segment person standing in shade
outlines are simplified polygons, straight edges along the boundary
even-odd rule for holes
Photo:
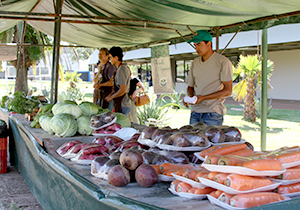
[[[107,48],[101,48],[99,52],[99,59],[100,63],[98,66],[98,72],[95,77],[94,81],[94,85],[95,91],[99,91],[99,99],[95,103],[105,109],[106,108],[108,108],[111,112],[113,109],[113,101],[109,102],[108,103],[105,99],[113,90],[113,76],[116,70],[115,66],[110,63],[109,60],[109,52]]]
[[[199,30],[196,34],[188,43],[193,42],[199,57],[194,59],[186,82],[188,86],[187,91],[188,96],[195,98],[195,103],[191,103],[183,102],[188,109],[191,104],[191,111],[190,124],[202,122],[208,125],[216,125],[218,126],[223,124],[223,117],[226,112],[226,108],[224,104],[226,97],[230,96],[232,92],[232,79],[233,75],[232,68],[232,64],[228,58],[213,51],[212,46],[212,35],[207,31],[203,30]]]
[[[131,102],[131,101],[128,95],[129,90],[130,86],[130,78],[131,72],[128,66],[127,66],[122,63],[123,57],[123,52],[121,48],[119,47],[112,47],[109,51],[110,61],[117,69],[114,76],[114,89],[112,93],[105,98],[106,102],[114,101],[114,106],[115,112],[120,112],[128,116],[130,112]]]
[[[135,103],[136,99],[138,93],[144,90],[144,87],[142,83],[139,79],[135,77],[130,80],[130,89],[128,94],[131,100],[131,107],[129,117],[131,121],[132,122],[138,124],[139,124],[139,121],[137,116],[136,107]]]

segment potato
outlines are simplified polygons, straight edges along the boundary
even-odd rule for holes
[[[109,170],[108,175],[108,183],[118,187],[123,187],[127,185],[130,181],[130,174],[129,172],[124,166],[120,165],[115,165],[114,167]]]
[[[158,179],[158,175],[154,168],[151,165],[143,163],[143,164],[138,167],[135,172],[135,178],[138,184],[143,187],[151,187],[157,183]]]
[[[143,158],[140,152],[136,150],[130,149],[123,151],[121,155],[120,156],[120,160],[119,158],[121,165],[122,165],[129,170],[135,170],[137,167],[143,163]]]

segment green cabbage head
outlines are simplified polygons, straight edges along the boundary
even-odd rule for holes
[[[129,117],[121,113],[116,112],[116,113],[113,114],[117,117],[116,123],[120,124],[122,128],[125,127],[131,127],[131,122]]]
[[[50,125],[50,122],[53,116],[54,115],[49,116],[51,115],[41,115],[39,118],[39,123],[42,129],[50,134],[52,134],[55,132],[51,129]]]
[[[93,128],[92,130],[89,126],[91,117],[86,116],[82,116],[77,119],[78,125],[78,132],[82,135],[87,135],[87,136],[92,134],[93,132]]]
[[[94,103],[86,101],[84,101],[80,104],[79,105],[82,110],[82,114],[86,116],[90,116],[94,115],[98,113],[98,108]]]
[[[82,115],[82,109],[78,106],[80,105],[65,103],[56,103],[52,108],[52,113],[55,115],[62,113],[65,113],[73,115],[76,119],[80,116]]]
[[[78,126],[77,122],[74,116],[70,114],[64,113],[60,113],[53,116],[50,122],[50,126],[51,128],[57,136],[62,137],[68,137],[73,136],[76,134]]]

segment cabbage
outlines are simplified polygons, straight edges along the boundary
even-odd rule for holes
[[[116,123],[120,124],[122,128],[125,127],[131,127],[131,122],[129,117],[121,113],[116,112],[116,113],[113,114],[117,117]]]
[[[74,116],[70,114],[64,113],[61,113],[54,115],[50,121],[50,126],[51,128],[57,136],[62,137],[74,136],[76,134],[78,126],[77,122]]]
[[[98,108],[94,103],[86,101],[84,101],[80,104],[79,105],[79,106],[82,110],[82,114],[86,116],[90,116],[94,115],[98,113]]]
[[[55,132],[51,129],[50,124],[50,122],[53,116],[48,115],[44,114],[46,115],[41,115],[39,118],[39,123],[42,129],[50,134],[52,134]]]
[[[77,119],[78,127],[78,132],[82,135],[91,135],[93,133],[93,129],[90,128],[89,125],[91,117],[86,116],[82,116]]]
[[[52,108],[52,112],[55,116],[56,115],[60,113],[65,113],[73,115],[76,119],[77,118],[82,115],[82,110],[79,106],[79,105],[74,104],[62,103],[56,103]]]

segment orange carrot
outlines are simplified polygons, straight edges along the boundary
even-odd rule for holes
[[[236,144],[234,145],[229,145],[215,150],[207,154],[207,156],[216,154],[221,155],[225,155],[247,148],[247,145],[245,144]]]
[[[227,176],[225,183],[225,185],[233,189],[241,191],[245,191],[254,189],[270,185],[273,183],[269,178],[261,177],[254,177],[243,175],[235,174],[231,174]]]
[[[208,174],[205,174],[200,177],[204,178],[208,179]]]
[[[176,189],[178,189],[175,191],[180,192],[187,192],[193,187],[191,185],[184,182],[182,182],[178,184]]]
[[[229,174],[225,173],[221,173],[217,174],[214,178],[214,181],[221,184],[225,184],[226,179]]]
[[[161,174],[160,167],[160,165],[151,165],[155,170],[157,173],[157,174]]]
[[[214,189],[210,187],[206,187],[203,189],[199,188],[195,190],[194,194],[208,194],[212,192],[213,190],[214,192]]]
[[[177,189],[178,184],[182,182],[179,180],[175,180],[171,182],[170,187],[172,189],[176,191]]]
[[[282,185],[276,188],[274,191],[280,194],[288,194],[298,192],[300,192],[300,183],[296,183],[294,184],[286,185]]]
[[[230,155],[234,155],[246,157],[251,155],[254,154],[253,150],[252,150],[247,147],[248,148],[243,149],[245,150],[241,150],[231,153],[230,154]]]
[[[294,167],[286,169],[286,170],[287,171],[282,174],[274,178],[284,180],[289,180],[300,179],[300,166],[297,167]]]
[[[249,208],[267,204],[280,201],[285,200],[282,196],[276,193],[268,192],[257,192],[259,193],[254,193],[240,194],[233,196],[230,200],[230,205],[234,207],[243,208]]]
[[[192,188],[188,190],[188,193],[194,193],[195,192],[197,188]]]
[[[214,180],[215,176],[221,172],[210,172],[208,175],[208,179],[213,180]]]
[[[271,170],[274,171],[281,171],[283,168],[281,162],[275,159],[270,159],[264,158],[266,159],[256,159],[244,162],[241,166],[244,167],[259,171]]]
[[[190,170],[186,175],[185,177],[190,179],[196,181],[197,176],[196,178],[196,176],[198,173],[204,171],[202,170]]]
[[[218,199],[222,202],[227,203],[225,204],[230,204],[230,200],[234,195],[223,192],[219,197]]]
[[[216,190],[212,191],[209,195],[213,196],[213,197],[218,199],[219,197],[223,192],[224,191],[219,190]]]
[[[300,150],[292,150],[290,151],[286,151],[281,154],[280,154],[275,158],[278,160],[282,163],[289,163],[293,162],[300,161]]]
[[[181,176],[183,176],[184,173],[186,175],[189,170],[187,169],[181,169],[175,172],[177,173],[174,174]]]
[[[204,163],[207,164],[217,164],[219,159],[223,156],[221,155],[220,155],[214,154],[216,155],[211,155],[207,156]]]
[[[167,171],[162,174],[168,176],[172,177],[172,173],[176,173],[176,171],[174,170],[169,170],[171,171]]]
[[[187,169],[193,169],[194,167],[194,165],[192,164],[183,164],[167,163],[162,163],[160,166],[161,173],[165,172],[166,171],[174,170]]]
[[[203,177],[201,176],[206,175],[210,172],[205,171],[201,171],[197,173],[195,177],[195,181],[199,182],[198,176],[199,177]]]
[[[208,155],[206,154],[208,154],[213,151],[220,148],[225,147],[229,145],[232,145],[230,144],[226,144],[222,145],[218,145],[212,146],[211,147],[200,152],[200,156],[204,157]]]
[[[246,157],[231,155],[231,154],[229,155],[225,155],[220,158],[217,164],[220,165],[226,165],[235,166],[239,164],[240,163],[241,163],[251,160],[250,158],[246,158]]]

